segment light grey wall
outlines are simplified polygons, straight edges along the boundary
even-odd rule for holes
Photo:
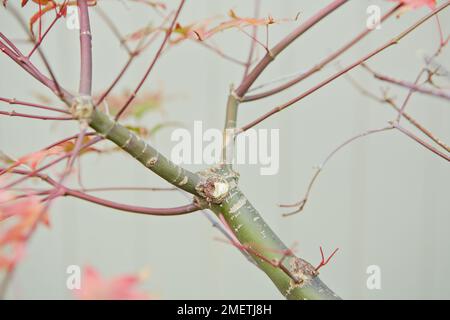
[[[365,130],[383,126],[395,115],[390,108],[362,97],[345,79],[339,79],[291,108],[261,124],[259,128],[280,128],[281,169],[277,176],[260,176],[256,166],[241,166],[241,186],[251,200],[287,244],[298,242],[298,254],[312,262],[319,262],[319,245],[329,252],[337,246],[340,250],[331,264],[322,271],[322,279],[344,298],[450,298],[448,271],[450,267],[450,201],[448,183],[450,176],[448,164],[398,132],[392,132],[366,138],[347,147],[333,159],[317,181],[308,205],[303,213],[288,219],[282,218],[278,203],[294,202],[303,194],[317,164],[335,147],[346,139]],[[246,261],[233,247],[214,240],[219,234],[201,214],[172,218],[149,217],[123,213],[71,199],[62,199],[55,202],[51,213],[52,229],[40,228],[14,278],[9,298],[72,298],[71,293],[65,288],[66,266],[91,264],[106,275],[134,272],[148,266],[152,273],[143,288],[165,299],[232,298],[278,299],[282,297],[267,278]],[[153,113],[144,120],[149,125],[168,119],[180,121],[190,128],[195,120],[203,120],[206,128],[222,128],[228,86],[241,80],[241,68],[223,60],[196,44],[185,43],[170,51],[160,61],[144,89],[151,89],[160,84],[172,98],[165,105],[165,114]],[[365,27],[366,9],[369,4],[379,4],[384,12],[393,4],[380,0],[352,1],[295,43],[264,74],[260,82],[282,75],[303,70],[339,46]],[[87,155],[83,160],[84,185],[89,186],[164,186],[163,182],[123,153],[109,156]],[[432,53],[438,44],[435,20],[431,20],[398,44],[373,58],[369,65],[402,79],[413,80],[421,66],[420,52]],[[15,156],[36,150],[65,135],[76,133],[74,124],[57,124],[14,118],[0,117],[0,149]],[[125,61],[126,55],[97,14],[93,14],[94,89],[97,93],[107,86]],[[50,32],[44,48],[61,83],[72,90],[77,89],[79,61],[78,33],[63,28]],[[449,103],[415,94],[407,110],[445,141],[450,142]],[[274,42],[330,1],[286,1],[264,0],[261,13],[281,17],[294,17],[299,10],[301,20],[271,27],[270,40]],[[34,100],[36,92],[48,92],[3,55],[0,59],[0,96]],[[422,9],[391,20],[339,60],[345,65],[366,54],[409,26],[428,10]],[[190,0],[183,11],[180,22],[197,21],[234,8],[240,15],[251,15],[253,1],[222,1]],[[331,65],[321,73],[280,95],[258,102],[242,106],[239,122],[244,123],[305,90],[335,71],[337,66]],[[138,10],[127,10],[118,0],[99,1],[125,33],[143,26],[154,14],[140,5]],[[185,203],[186,199],[179,193],[136,193],[104,193],[110,198],[128,203],[160,207]],[[217,41],[226,52],[243,59],[247,56],[248,39],[236,31],[217,36]],[[115,92],[135,86],[152,56],[152,51],[147,51],[124,78]],[[366,287],[366,267],[373,264],[380,265],[382,273],[382,290],[369,291]],[[1,31],[13,38],[22,36],[16,22],[1,9],[0,14]],[[360,69],[350,74],[375,93],[387,85],[375,81]],[[170,152],[170,129],[162,131],[152,142],[166,153]],[[440,15],[444,30],[449,30],[450,10]],[[400,102],[407,92],[393,87],[389,92]],[[448,62],[449,53],[446,49],[440,59]],[[3,103],[0,109],[10,109]],[[177,1],[169,1],[173,8]]]

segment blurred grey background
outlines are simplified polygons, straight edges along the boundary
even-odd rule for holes
[[[295,202],[302,197],[316,165],[334,148],[348,138],[361,132],[386,125],[395,115],[392,109],[362,96],[347,80],[341,78],[287,110],[260,124],[258,128],[280,128],[280,171],[276,176],[260,176],[258,165],[240,166],[242,188],[267,221],[287,244],[298,243],[298,254],[314,264],[320,261],[319,245],[329,252],[339,246],[339,253],[321,273],[322,279],[343,298],[369,299],[422,298],[450,298],[448,271],[450,267],[450,204],[448,163],[398,132],[391,131],[362,139],[345,148],[335,156],[319,177],[304,213],[284,219],[277,204]],[[150,275],[141,288],[165,299],[279,299],[283,298],[266,276],[246,261],[236,249],[214,239],[223,236],[200,214],[169,218],[151,217],[125,213],[68,198],[56,200],[51,211],[51,229],[40,227],[15,275],[8,298],[73,298],[72,293],[65,286],[67,265],[92,265],[107,277],[149,268]],[[173,47],[159,62],[142,90],[162,88],[169,97],[162,112],[151,112],[142,122],[149,126],[167,120],[179,121],[191,129],[195,120],[202,120],[204,128],[222,128],[229,85],[241,81],[242,67],[228,62],[195,43],[189,41]],[[383,0],[351,1],[314,28],[278,57],[257,83],[263,83],[276,77],[304,70],[330,53],[366,27],[367,5],[378,4],[384,13],[393,3]],[[422,53],[433,53],[439,42],[436,20],[432,19],[398,44],[375,57],[369,63],[375,70],[412,82],[423,64]],[[84,184],[88,187],[121,186],[167,186],[167,184],[122,152],[111,155],[87,155],[82,158]],[[43,147],[58,139],[77,132],[77,124],[44,122],[1,116],[0,121],[0,150],[16,157]],[[91,13],[94,59],[94,91],[98,93],[108,86],[127,59],[127,54],[93,9]],[[78,31],[65,28],[64,21],[47,36],[44,49],[60,82],[74,92],[78,88],[79,50]],[[261,15],[292,18],[300,11],[299,21],[270,26],[270,44],[275,42],[330,1],[262,0]],[[408,112],[444,141],[450,142],[449,102],[416,94],[408,107]],[[0,96],[35,101],[37,93],[52,94],[3,55],[0,59]],[[345,66],[388,41],[429,11],[424,8],[392,19],[338,60]],[[157,16],[149,7],[113,0],[99,0],[100,4],[125,35],[144,26]],[[179,22],[185,24],[234,10],[241,16],[252,16],[254,1],[188,0]],[[240,107],[240,125],[301,93],[337,70],[337,64],[331,64],[319,74],[279,95]],[[111,192],[98,195],[127,203],[158,207],[186,204],[186,198],[178,192]],[[225,52],[242,60],[246,60],[250,39],[237,31],[228,31],[213,38]],[[147,50],[136,62],[117,87],[114,94],[134,88],[153,56],[154,50]],[[11,16],[2,8],[0,12],[1,31],[11,38],[24,38],[23,33]],[[372,92],[379,93],[388,85],[376,81],[363,70],[357,69],[350,74]],[[381,290],[368,290],[366,269],[370,264],[381,267]],[[168,155],[172,145],[169,128],[160,132],[150,141]],[[400,103],[408,91],[393,87],[388,92]],[[450,10],[440,15],[444,31],[450,31]],[[450,58],[448,48],[438,59],[444,64]],[[36,7],[30,3],[24,11],[28,17]],[[174,8],[178,1],[167,1],[169,8]],[[2,102],[0,110],[12,110]],[[36,55],[33,60],[42,67]],[[189,166],[194,171],[201,166]]]

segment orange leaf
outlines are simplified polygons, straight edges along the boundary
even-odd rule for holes
[[[45,7],[41,8],[40,6],[38,12],[36,13],[30,18],[29,23],[30,32],[33,34],[34,34],[33,29],[33,25],[39,20],[48,12],[55,8],[56,8],[56,4],[52,1],[53,2],[45,3]]]
[[[0,190],[0,222],[10,217],[11,216],[11,212],[8,212],[2,209],[3,206],[12,201],[15,200],[15,196],[10,192],[5,190]]]
[[[70,1],[65,1],[61,3],[57,3],[56,1],[52,0],[33,0],[33,2],[40,5],[39,10],[30,18],[29,23],[30,31],[33,35],[33,27],[36,22],[42,18],[45,14],[54,9],[59,8],[59,12],[56,13],[65,17],[67,12],[67,6],[76,6],[78,1],[74,0]],[[97,4],[97,0],[88,0],[88,6],[94,6]],[[24,0],[25,4],[26,4],[28,0]],[[41,7],[43,4],[45,7]]]
[[[75,146],[75,140],[71,140],[62,143],[57,146],[60,147],[65,151],[63,152],[67,153],[71,152],[74,150]],[[96,148],[92,147],[89,147],[84,149],[78,154],[81,155],[90,152],[100,152],[100,150]],[[90,142],[92,137],[86,136],[83,138],[83,144],[86,144]]]
[[[293,21],[297,20],[297,16],[293,19],[274,19],[273,17],[269,16],[265,18],[254,18],[240,17],[232,9],[228,13],[229,19],[220,23],[215,27],[208,29],[207,28],[214,18],[191,24],[183,27],[178,23],[173,31],[176,34],[180,35],[180,37],[170,42],[176,43],[189,38],[203,41],[219,32],[234,28],[244,28],[250,26],[264,26],[287,21]]]
[[[126,36],[125,39],[127,41],[135,41],[139,40],[144,37],[153,33],[159,29],[149,26],[147,26],[132,33]]]

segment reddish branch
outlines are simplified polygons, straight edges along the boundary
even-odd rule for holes
[[[43,150],[47,150],[59,145],[60,145],[71,140],[73,140],[77,138],[78,136],[78,134],[76,134],[59,140],[44,148]],[[85,135],[86,137],[91,136],[95,136],[98,134],[95,132],[86,132]],[[100,141],[101,139],[97,140]],[[93,144],[89,145],[90,146]]]
[[[8,111],[0,111],[0,115],[3,115],[13,117],[18,117],[34,119],[41,120],[55,120],[59,121],[70,120],[74,120],[74,118],[72,117],[58,117],[52,116],[36,115],[28,114],[17,112],[13,110],[13,111],[6,112]]]
[[[70,169],[73,164],[74,159],[81,150],[103,139],[102,137],[95,138],[84,144],[82,143],[83,137],[83,133],[79,133],[78,138],[73,151],[67,153],[63,156],[49,164],[38,169],[27,172],[23,177],[3,187],[3,189],[8,189],[29,178],[35,176],[44,170],[51,167],[66,158],[69,158],[68,164],[65,171],[61,177],[57,188],[51,191],[48,197],[43,200],[47,202],[45,205],[38,213],[36,219],[32,221],[31,225],[24,236],[22,240],[25,244],[31,238],[38,225],[46,213],[50,205],[51,201],[62,194],[62,189],[61,185],[68,173],[68,169]],[[8,272],[3,280],[0,284],[0,296],[2,296],[6,291],[12,277],[16,269],[16,264],[15,264],[9,268]],[[10,172],[10,167],[2,170],[1,173]]]
[[[281,105],[274,108],[241,128],[241,132],[249,129],[265,120],[275,114],[289,107],[327,85],[361,64],[388,48],[396,44],[410,33],[429,19],[450,5],[450,1],[447,2],[438,7],[396,37],[392,39],[388,42],[342,70],[336,73],[300,95]]]
[[[402,87],[409,89],[414,92],[419,92],[424,94],[433,96],[447,100],[450,100],[450,93],[448,93],[443,90],[437,90],[432,88],[428,88],[421,86],[417,84],[402,80],[399,80],[389,76],[383,75],[370,69],[366,66],[365,66],[367,70],[369,70],[375,78],[385,82],[391,83],[396,85]]]
[[[304,80],[308,78],[312,75],[323,69],[328,64],[340,56],[359,42],[370,33],[374,30],[367,28],[349,42],[338,50],[324,59],[320,62],[305,72],[299,75],[286,83],[266,91],[252,95],[247,95],[242,98],[242,102],[248,102],[253,101],[267,97],[279,93]],[[403,6],[403,4],[399,4],[391,9],[381,18],[380,22],[383,22],[394,14],[397,10]]]
[[[118,74],[108,88],[104,91],[95,104],[97,107],[105,99],[114,88],[129,68],[136,57],[140,55],[143,50],[157,38],[158,33],[154,33],[148,42],[144,45],[147,36],[142,37],[137,45],[133,51],[130,50],[128,59]],[[162,23],[159,29],[161,30],[169,16],[167,16]],[[126,40],[124,43],[126,44]]]
[[[66,187],[64,183],[81,151],[104,139],[99,136],[85,142],[84,137],[96,134],[87,131],[86,123],[82,123],[80,133],[52,144],[49,148],[71,140],[76,139],[72,151],[68,152],[47,164],[36,169],[23,170],[12,167],[0,169],[0,174],[11,173],[23,176],[2,188],[11,189],[32,176],[39,178],[54,188],[47,190],[34,192],[47,204],[41,214],[45,213],[52,200],[61,196],[71,196],[100,205],[124,211],[153,215],[170,216],[190,213],[202,209],[195,203],[173,208],[151,208],[124,204],[90,195],[85,191],[116,190],[111,188],[83,189],[79,190]],[[335,0],[297,28],[272,48],[268,48],[268,38],[265,45],[256,38],[256,26],[252,35],[246,33],[252,40],[248,58],[245,64],[244,77],[240,85],[232,94],[236,102],[236,109],[239,102],[257,100],[277,93],[309,77],[352,47],[372,31],[366,29],[341,48],[304,73],[273,89],[254,95],[247,95],[250,88],[275,57],[293,42],[323,19],[347,2],[347,0]],[[54,92],[64,101],[72,100],[72,95],[60,87],[46,59],[40,50],[40,44],[61,16],[67,2],[65,2],[46,30],[42,34],[42,23],[39,19],[39,38],[28,55],[24,56],[18,48],[4,35],[0,32],[0,50],[18,64],[31,75]],[[371,130],[353,137],[340,145],[328,155],[312,179],[304,199],[295,205],[302,209],[306,203],[313,184],[322,168],[336,152],[352,141],[367,135],[395,128],[434,153],[449,161],[449,156],[438,150],[400,125],[398,120],[403,116],[415,124],[403,111],[412,93],[416,91],[450,100],[450,95],[444,91],[425,88],[415,83],[411,83],[374,73],[375,76],[381,80],[408,88],[410,92],[403,106],[399,109],[394,105],[399,114],[397,121],[391,122],[390,126],[381,129]],[[245,131],[276,113],[292,105],[337,79],[359,65],[398,42],[416,28],[449,5],[449,0],[395,38],[344,69],[328,78],[297,97],[274,109],[241,128],[240,132]],[[76,0],[80,13],[80,44],[81,60],[79,94],[92,96],[92,61],[91,34],[87,0]],[[285,264],[287,258],[297,259],[290,249],[280,252],[281,259],[269,259],[253,248],[251,243],[241,244],[221,215],[227,234],[234,235],[229,239],[233,245],[246,253],[282,270],[297,284],[303,282]],[[164,38],[151,62],[133,92],[115,117],[117,121],[136,96],[164,51],[186,0],[181,0],[172,20],[170,27],[166,29]],[[103,93],[97,103],[101,103],[122,77],[134,59],[143,49],[139,43],[133,52],[125,45],[130,56],[127,62],[108,89]],[[0,98],[3,102],[68,114],[68,112],[57,108],[5,98]],[[30,58],[37,49],[50,73],[51,79],[44,75],[31,63]],[[57,182],[43,171],[52,167],[68,158],[64,171]],[[50,120],[69,120],[73,117],[51,117],[21,113],[0,111],[4,115]],[[263,58],[251,69],[256,44],[260,44],[268,51]],[[331,260],[338,250],[338,248],[326,259],[320,246],[321,261],[315,269],[314,275]],[[107,23],[122,43],[124,43],[122,37],[112,22],[106,19]],[[382,22],[392,15],[402,4],[390,9],[382,18]],[[30,238],[40,219],[36,219],[26,238]],[[441,47],[446,43],[438,19],[441,43]],[[418,123],[416,127],[427,133]],[[230,112],[236,118],[237,112]],[[259,246],[262,250],[272,250]],[[257,2],[256,11],[260,8]]]
[[[313,176],[308,185],[307,190],[304,196],[300,201],[293,204],[283,205],[279,206],[283,208],[287,208],[298,207],[295,211],[283,214],[284,217],[290,216],[300,212],[303,210],[308,201],[313,187],[319,175],[323,170],[327,163],[342,149],[346,146],[358,139],[371,135],[393,129],[393,125],[389,126],[378,129],[369,130],[354,136],[348,139],[335,148],[332,152],[327,155],[320,165],[318,165],[316,170]]]
[[[135,89],[126,102],[121,108],[114,119],[118,120],[136,96],[138,92],[146,80],[153,68],[160,56],[165,46],[169,39],[177,20],[182,8],[184,7],[185,0],[181,0],[178,8],[175,14],[171,24],[169,28],[166,32],[164,39],[160,46],[151,63],[147,69],[143,77],[140,81]]]
[[[53,160],[47,164],[33,170],[29,172],[29,174],[25,176],[10,183],[3,187],[4,189],[8,189],[13,187],[31,177],[49,168],[54,166],[62,161],[71,157],[74,153],[74,151],[71,151]],[[90,140],[82,145],[81,150],[82,150],[91,146],[104,139],[102,138],[104,137],[97,137],[95,138]],[[1,170],[0,171],[0,176],[8,172],[11,168],[12,167],[8,168],[5,168]]]
[[[9,46],[6,44],[10,42],[5,39],[8,39],[4,34],[0,32],[0,37],[6,42],[0,41],[0,50],[9,57],[32,76],[51,90],[64,101],[69,100],[73,97],[71,94],[60,87],[54,77],[53,73],[51,73],[53,79],[51,79],[41,73],[28,58],[23,55],[18,49],[12,46]],[[48,67],[49,71],[51,69]]]
[[[353,86],[357,89],[364,95],[376,101],[381,103],[385,103],[391,106],[398,114],[395,120],[398,124],[403,116],[406,120],[428,137],[434,142],[448,152],[450,152],[450,147],[440,139],[433,133],[428,129],[426,128],[409,114],[404,111],[414,92],[411,89],[400,108],[393,100],[393,99],[386,95],[386,93],[384,97],[380,97],[370,92],[353,79],[347,74],[347,77]],[[422,69],[416,79],[414,83],[418,83],[418,82],[426,69]]]
[[[44,181],[56,189],[35,192],[34,195],[46,195],[51,194],[58,190],[57,196],[69,196],[114,209],[128,212],[148,215],[165,216],[170,216],[181,215],[191,213],[199,210],[200,208],[194,203],[172,208],[154,208],[139,206],[129,205],[112,201],[98,197],[90,195],[85,192],[66,187],[50,177],[51,176],[39,173],[33,173],[32,171],[19,169],[10,170],[11,173],[21,175],[36,177]],[[96,189],[91,189],[88,191],[104,191],[111,190],[111,188],[100,188]],[[148,188],[146,188],[147,192]]]
[[[198,211],[200,207],[194,203],[189,204],[177,207],[169,208],[153,208],[138,206],[123,204],[93,196],[83,192],[74,190],[73,189],[63,188],[64,192],[63,195],[68,195],[74,197],[97,204],[103,206],[123,211],[142,214],[148,215],[161,216],[175,216],[187,214],[192,213]]]
[[[92,91],[92,46],[91,42],[92,38],[88,10],[88,5],[87,0],[77,0],[77,4],[79,8],[80,38],[80,53],[81,57],[80,62],[80,76],[79,93],[82,95],[86,95],[90,96]]]
[[[59,10],[55,7],[55,13],[56,13],[54,18],[44,33],[39,32],[39,36],[38,39],[34,45],[34,46],[28,55],[28,59],[29,57],[30,59],[33,54],[39,47],[46,36],[56,23],[64,14],[67,8],[67,0],[65,0],[63,4],[61,6]],[[42,16],[39,20],[39,26],[41,32],[41,30]],[[39,4],[39,10],[40,8],[41,4],[40,6]]]
[[[34,108],[47,110],[66,114],[70,114],[71,113],[65,110],[53,107],[48,107],[50,106],[40,104],[27,102],[15,99],[16,98],[4,98],[0,97],[0,101],[6,102],[7,103],[11,105],[20,105]]]
[[[178,190],[174,187],[99,187],[95,188],[83,188],[82,191],[85,192],[96,192],[115,191],[166,191],[173,191]]]
[[[320,245],[321,261],[317,267],[315,269],[316,273],[317,272],[323,267],[329,263],[332,258],[337,252],[339,249],[340,248],[336,248],[330,255],[326,260],[324,254],[322,247]]]
[[[418,137],[411,132],[394,121],[395,122],[391,122],[393,126],[401,132],[403,133],[430,151],[434,153],[444,159],[448,161],[450,161],[450,157],[449,155],[442,152],[423,140]]]
[[[244,79],[235,91],[236,96],[242,98],[254,82],[266,68],[275,58],[279,54],[299,37],[327,16],[347,2],[347,0],[334,0],[332,3],[322,9],[315,15],[309,19],[287,36],[281,41],[267,52],[265,56],[260,61]]]
[[[68,106],[70,105],[71,94],[61,88],[51,67],[45,55],[40,48],[40,46],[37,46],[37,51],[47,70],[50,76],[50,79],[45,76],[30,63],[28,56],[26,60],[22,53],[18,50],[16,53],[20,58],[20,59],[30,65],[30,67],[33,67],[35,74],[29,72],[29,70],[24,68],[27,71],[35,78],[50,89]],[[28,26],[21,16],[14,7],[9,7],[8,9],[16,19],[24,31],[28,36],[31,43],[36,43],[36,39],[32,33],[28,28]],[[1,44],[0,43],[0,48],[3,51]]]

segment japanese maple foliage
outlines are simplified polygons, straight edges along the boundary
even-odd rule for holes
[[[399,12],[427,7],[428,14],[393,39],[316,84],[309,89],[253,119],[241,127],[237,127],[238,105],[275,95],[317,73],[359,42],[372,31],[366,28],[354,38],[303,73],[252,87],[264,70],[281,52],[307,31],[348,2],[343,0],[331,1],[305,22],[299,13],[288,18],[275,18],[270,15],[243,16],[231,8],[226,16],[214,16],[194,22],[179,22],[179,15],[185,3],[181,0],[176,10],[170,10],[165,2],[141,0],[127,0],[158,14],[162,21],[159,26],[147,25],[122,36],[122,30],[113,23],[109,25],[128,55],[128,60],[107,89],[97,93],[92,93],[92,49],[89,11],[103,2],[95,0],[15,0],[22,6],[33,7],[26,29],[32,49],[25,53],[0,31],[0,51],[53,92],[65,108],[50,106],[51,99],[41,104],[0,97],[1,103],[39,109],[40,112],[62,113],[65,117],[55,117],[1,110],[0,115],[38,120],[77,121],[79,131],[75,135],[61,139],[37,151],[28,152],[16,158],[0,152],[0,273],[8,279],[25,254],[26,245],[39,225],[50,226],[49,211],[54,199],[67,196],[122,211],[161,216],[173,216],[219,207],[218,221],[211,219],[221,232],[253,263],[274,268],[262,268],[287,298],[310,298],[301,291],[302,286],[311,284],[321,268],[328,264],[338,249],[326,258],[320,246],[321,262],[315,267],[297,257],[285,246],[265,223],[257,224],[264,220],[242,194],[242,200],[227,207],[221,205],[229,195],[228,179],[237,177],[227,157],[237,135],[244,132],[312,94],[361,65],[377,79],[406,89],[410,92],[402,107],[388,97],[369,96],[389,105],[396,111],[397,119],[388,121],[388,126],[364,132],[346,141],[331,152],[320,166],[307,189],[305,197],[296,203],[283,206],[295,208],[294,214],[303,210],[317,176],[331,157],[344,146],[361,137],[390,130],[397,130],[436,155],[448,161],[450,148],[405,111],[411,94],[419,93],[450,100],[450,95],[433,80],[446,70],[442,67],[434,70],[428,61],[414,84],[376,73],[366,64],[371,58],[397,43],[427,21],[435,17],[440,42],[437,51],[431,57],[436,59],[448,43],[450,38],[443,31],[437,14],[448,6],[437,7],[437,0],[385,0],[396,3],[380,20],[385,20]],[[160,153],[145,140],[161,128],[167,126],[180,126],[179,122],[165,120],[150,128],[142,121],[149,112],[161,110],[166,98],[161,90],[150,91],[141,89],[160,57],[187,39],[214,51],[217,55],[243,67],[243,76],[240,85],[231,88],[226,107],[225,135],[231,134],[230,143],[224,143],[223,161],[211,177],[191,172],[169,161],[159,168]],[[83,185],[79,157],[87,153],[104,154],[118,150],[127,152],[174,187],[192,194],[187,205],[171,208],[142,207],[120,203],[92,195]],[[80,17],[80,88],[76,94],[58,82],[49,62],[39,49],[45,45],[45,36],[55,27],[57,20],[66,18],[68,6],[78,6]],[[136,274],[105,278],[94,268],[89,266],[84,269],[80,288],[74,292],[77,299],[150,299],[153,297],[138,289],[144,276]],[[134,90],[125,90],[119,94],[111,92],[136,58],[160,36],[163,40]],[[246,61],[227,55],[214,42],[216,35],[231,30],[245,34],[251,45]],[[288,22],[295,24],[293,31],[270,48],[269,26]],[[338,297],[325,286],[314,287],[310,290],[318,297],[333,298]],[[47,73],[38,69],[31,60],[34,52],[39,52]],[[108,139],[116,144],[112,149],[100,148],[95,144]],[[239,210],[251,210],[253,217],[236,226],[231,224],[250,213]],[[421,137],[399,124],[404,117]],[[257,28],[265,29],[265,40],[259,41]],[[75,188],[68,180],[78,174]],[[240,194],[236,180],[232,194]],[[2,0],[4,7],[11,5],[12,0]],[[220,176],[219,171],[227,168],[227,175]],[[428,75],[425,82],[418,81],[423,75]],[[5,290],[7,281],[3,280],[0,287]],[[262,51],[263,57],[258,61],[257,57]],[[136,190],[124,187],[117,190]],[[94,119],[100,122],[93,125]]]
[[[103,278],[92,266],[88,266],[84,269],[80,287],[82,288],[75,290],[75,295],[78,299],[87,300],[147,300],[153,297],[138,290],[137,286],[142,282],[144,276],[137,274],[119,276],[108,279],[109,278]]]
[[[436,0],[388,0],[390,1],[399,3],[403,4],[412,9],[421,8],[419,7],[427,6],[430,8],[434,8],[436,5]]]
[[[5,190],[0,190],[0,269],[11,270],[20,260],[23,257],[25,245],[32,231],[39,222],[49,226],[49,222],[47,209],[41,201],[39,197],[32,195],[20,198]]]

